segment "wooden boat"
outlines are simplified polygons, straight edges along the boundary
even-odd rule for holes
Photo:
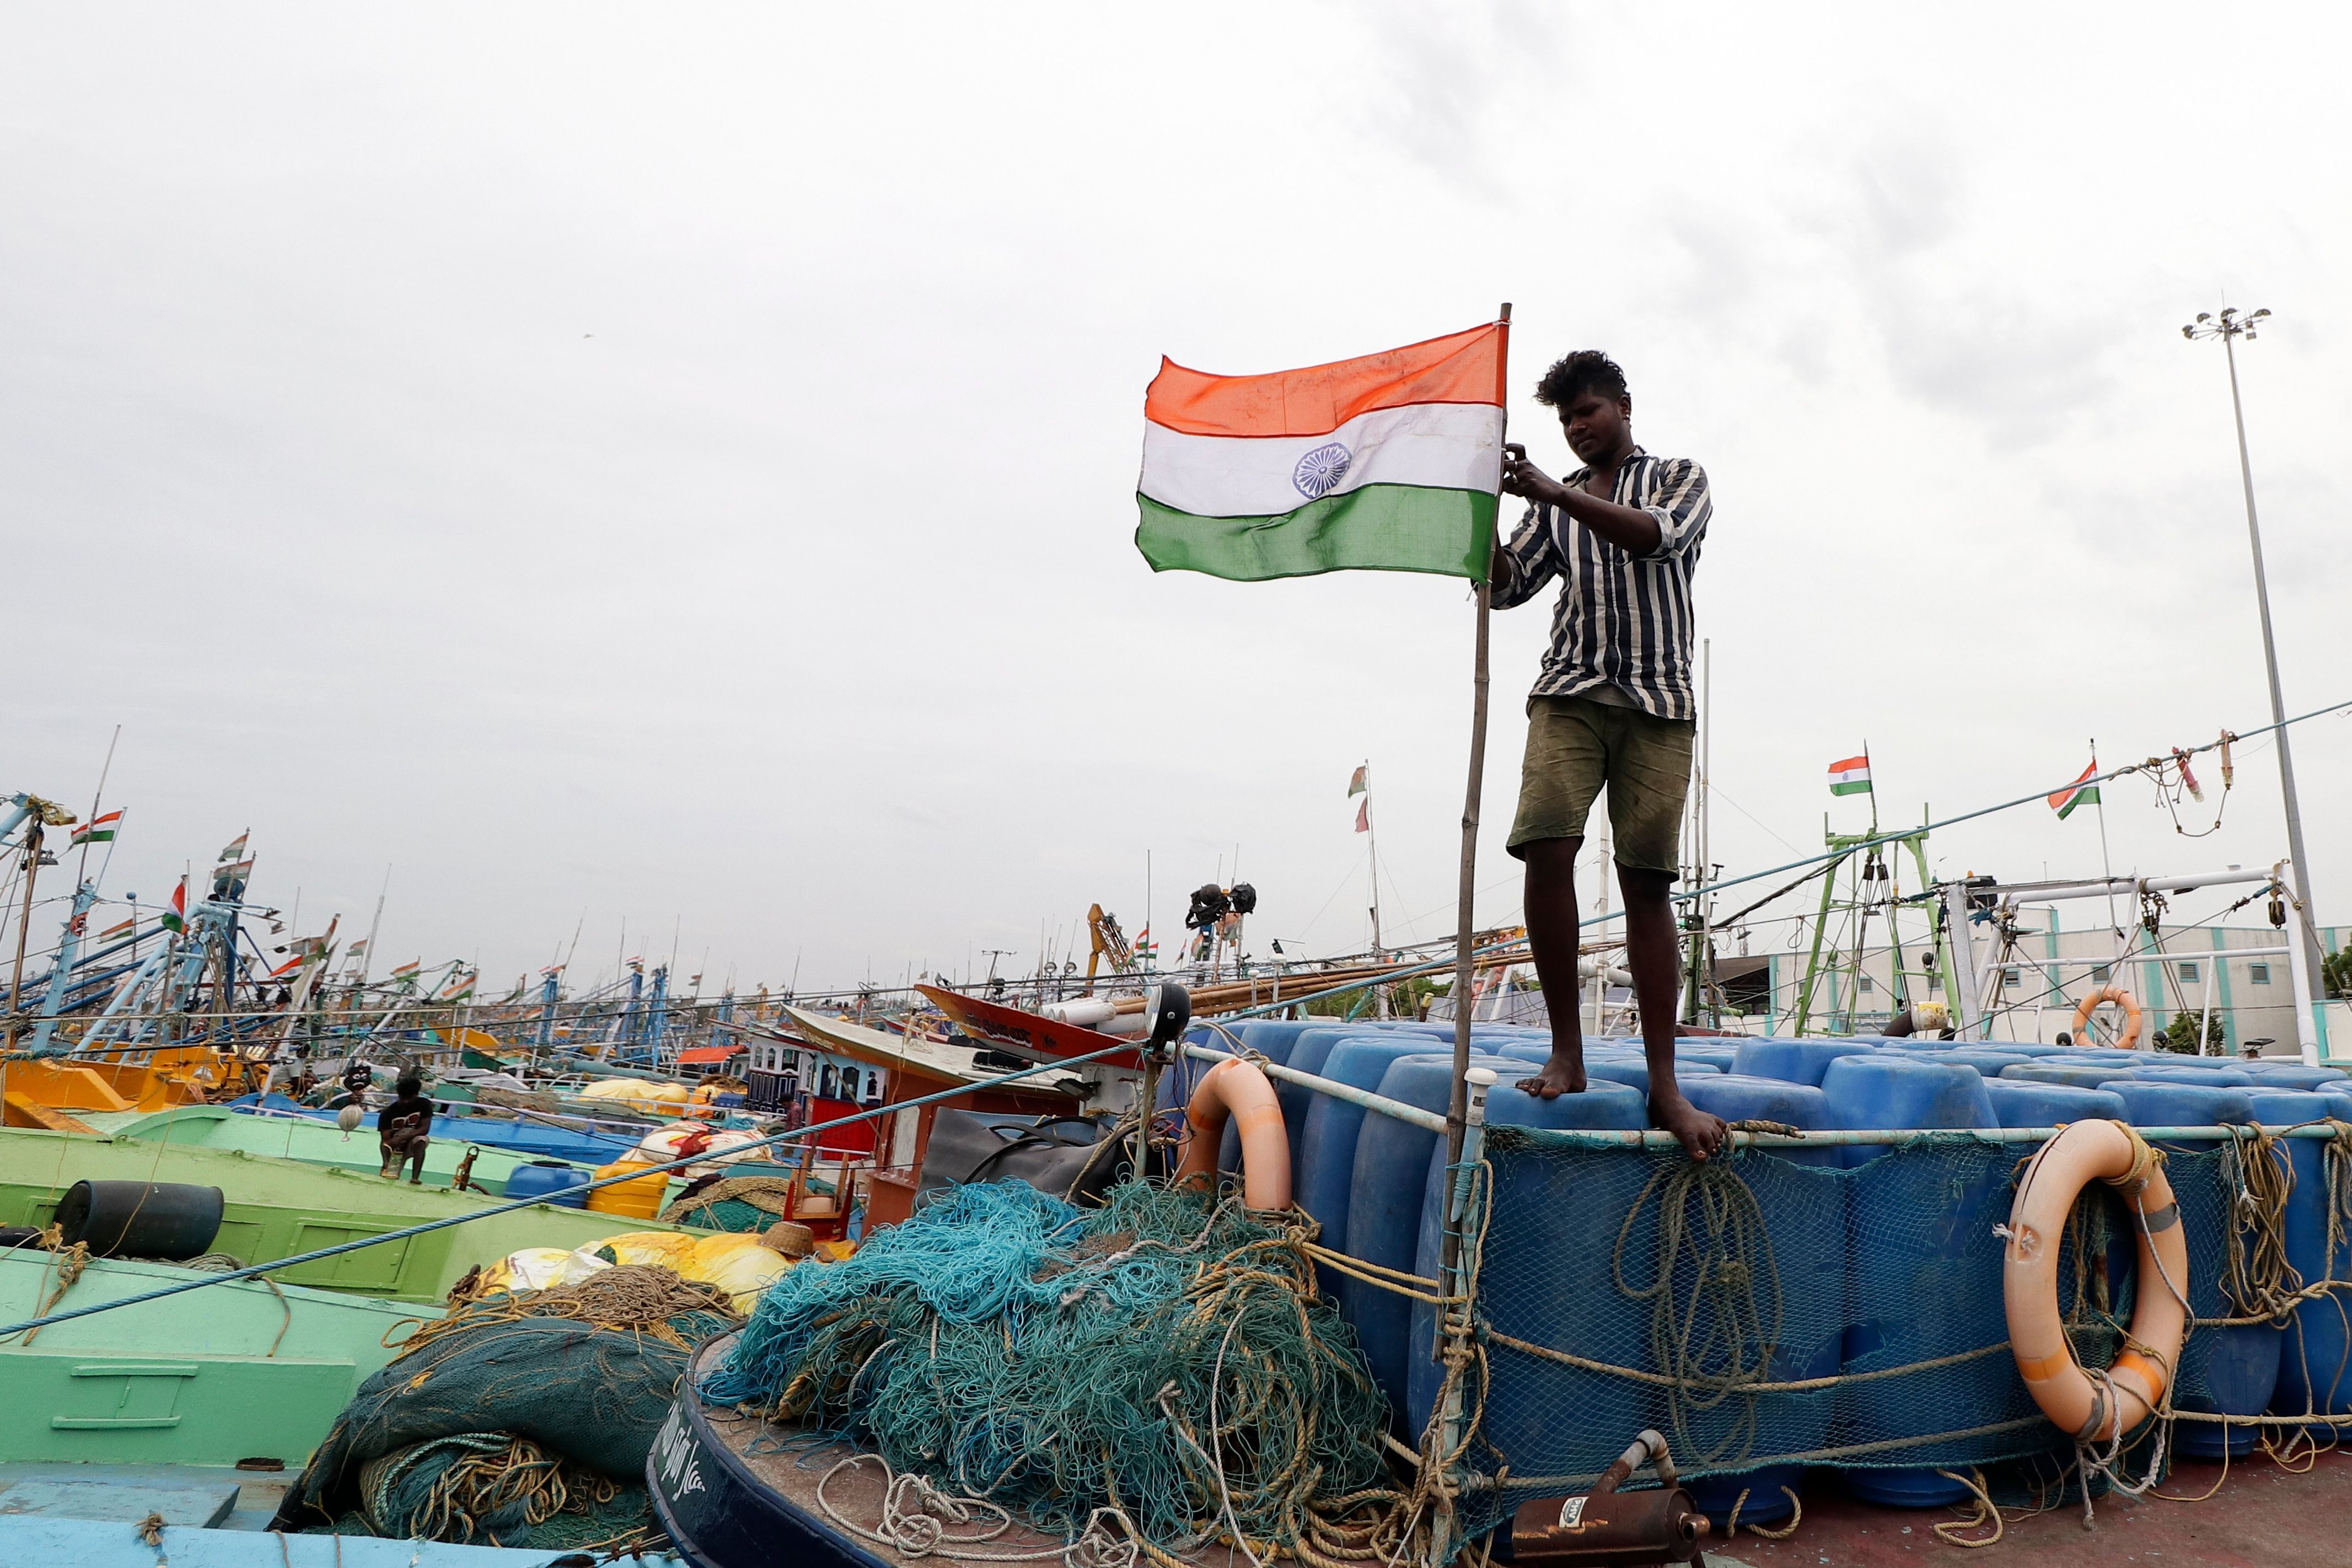
[[[782,1009],[816,1048],[887,1071],[892,1077],[892,1098],[910,1098],[982,1083],[1003,1075],[1003,1068],[980,1065],[975,1048],[870,1028],[849,1021],[788,1005]],[[1084,1098],[1088,1084],[1076,1073],[1041,1076],[1018,1086],[974,1095],[972,1108],[988,1113],[1069,1114]]]
[[[272,1458],[296,1469],[326,1433],[361,1383],[395,1353],[383,1342],[405,1322],[439,1318],[441,1308],[247,1279],[55,1324],[0,1349],[0,1462],[39,1460],[231,1467],[244,1459]],[[47,1309],[65,1310],[120,1300],[194,1277],[183,1267],[129,1260],[93,1258],[66,1288],[54,1255],[36,1247],[0,1248],[0,1319],[21,1321]]]
[[[67,1190],[79,1180],[151,1182],[220,1187],[226,1199],[215,1247],[251,1265],[495,1206],[499,1200],[279,1158],[134,1138],[79,1136],[28,1129],[0,1131],[0,1226],[45,1226]],[[623,1215],[541,1205],[281,1270],[278,1282],[406,1301],[439,1301],[467,1271],[529,1246],[573,1248],[632,1231],[676,1228]]]
[[[1041,1086],[979,1089],[948,1101],[908,1107],[877,1121],[872,1170],[866,1176],[866,1226],[870,1228],[900,1221],[912,1212],[937,1112],[943,1103],[990,1114],[1048,1117],[1076,1117],[1099,1109],[1100,1080],[1075,1072],[1041,1077]],[[887,1070],[887,1104],[974,1085],[1002,1073],[978,1062],[975,1049],[877,1030],[787,1005],[783,1011],[816,1048]]]

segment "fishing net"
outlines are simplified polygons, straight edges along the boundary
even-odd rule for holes
[[[732,1177],[707,1177],[692,1184],[663,1211],[660,1217],[667,1223],[726,1232],[761,1231],[780,1218],[788,1217],[792,1205],[792,1183],[787,1179],[762,1176]]]
[[[391,1363],[365,1381],[286,1497],[272,1528],[293,1531],[323,1524],[402,1538],[541,1547],[609,1545],[644,1540],[651,1531],[650,1507],[641,1482],[648,1452],[676,1394],[694,1343],[740,1324],[724,1292],[650,1266],[616,1266],[575,1285],[533,1292],[499,1293],[458,1303],[446,1317],[418,1328]]]
[[[2160,1479],[2183,1432],[2238,1433],[2242,1446],[2272,1385],[2255,1375],[2301,1308],[2336,1313],[2330,1279],[2305,1279],[2286,1262],[2287,1142],[2245,1129],[2240,1141],[2166,1147],[2166,1166],[2189,1240],[2190,1326],[2165,1415],[2102,1467],[2083,1465],[2073,1440],[2041,1415],[2011,1356],[2002,1292],[2004,1226],[2031,1145],[1927,1132],[1900,1144],[1784,1152],[1749,1148],[1696,1165],[1675,1151],[1578,1145],[1571,1135],[1496,1125],[1477,1176],[1489,1201],[1483,1230],[1464,1239],[1475,1273],[1475,1342],[1465,1524],[1474,1531],[1497,1522],[1528,1497],[1579,1493],[1644,1427],[1664,1432],[1685,1479],[1771,1497],[1810,1465],[1904,1478],[1971,1478],[1991,1500],[2053,1506],[2063,1500]],[[2094,1182],[2077,1203],[2060,1248],[2059,1310],[2079,1361],[2106,1367],[2123,1345],[2137,1291],[2130,1217],[2109,1187]],[[2326,1146],[2326,1179],[2305,1200],[2324,1211],[2335,1263],[2319,1273],[2347,1276],[2352,1140]],[[2345,1410],[2352,1381],[2333,1351],[2330,1365],[2309,1369],[2324,1409]],[[1435,1325],[1426,1309],[1415,1324],[1415,1350],[1426,1358]]]
[[[988,1499],[1040,1529],[1071,1537],[1106,1523],[1155,1557],[1237,1535],[1260,1557],[1279,1549],[1324,1564],[1358,1554],[1393,1502],[1378,1443],[1388,1412],[1337,1311],[1315,1294],[1305,1216],[1252,1214],[1229,1196],[1125,1184],[1100,1208],[1082,1210],[1019,1182],[958,1186],[838,1264],[795,1269],[767,1290],[725,1364],[705,1378],[704,1397],[799,1423],[807,1440],[852,1442],[954,1494]]]

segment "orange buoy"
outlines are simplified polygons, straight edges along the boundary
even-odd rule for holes
[[[1176,1177],[1179,1184],[1196,1176],[1214,1182],[1223,1130],[1229,1116],[1238,1122],[1244,1163],[1244,1202],[1252,1210],[1281,1210],[1292,1206],[1290,1153],[1283,1117],[1271,1083],[1255,1064],[1236,1058],[1219,1062],[1202,1079],[1186,1110],[1189,1137]]]
[[[2107,984],[2094,989],[2081,1001],[2074,1013],[2073,1028],[2078,1041],[2087,1028],[2091,1016],[2102,1004],[2113,1004],[2122,1008],[2126,1018],[2124,1029],[2116,1044],[2119,1048],[2130,1048],[2136,1045],[2141,1032],[2143,1018],[2141,1006],[2131,994],[2118,985]]]
[[[2053,1423],[2082,1442],[2105,1444],[2138,1426],[2158,1408],[2176,1368],[2186,1327],[2189,1258],[2179,1212],[2158,1155],[2132,1128],[2115,1121],[2090,1121],[2065,1125],[2029,1163],[2013,1202],[2004,1258],[2004,1301],[2012,1354],[2036,1405]],[[2126,1344],[2103,1377],[2095,1378],[2081,1365],[2064,1331],[2056,1292],[2060,1241],[2076,1197],[2094,1178],[2118,1188],[2134,1215],[2137,1258],[2137,1302]]]

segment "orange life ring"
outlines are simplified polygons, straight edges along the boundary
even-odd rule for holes
[[[1180,1184],[1198,1175],[1213,1184],[1224,1126],[1229,1115],[1238,1122],[1244,1162],[1244,1202],[1250,1209],[1280,1210],[1292,1206],[1292,1185],[1289,1150],[1284,1120],[1273,1089],[1265,1076],[1255,1064],[1234,1057],[1215,1064],[1202,1079],[1186,1108],[1189,1137],[1176,1177]]]
[[[2105,984],[2095,988],[2084,997],[2074,1012],[2073,1028],[2078,1042],[2088,1026],[2091,1016],[2101,1004],[2112,1003],[2123,1008],[2126,1017],[2124,1029],[2116,1044],[2119,1048],[2131,1048],[2137,1044],[2142,1029],[2143,1018],[2142,1008],[2132,994],[2118,985]]]
[[[2158,1152],[2121,1121],[2090,1121],[2065,1125],[2032,1159],[2021,1180],[2009,1223],[2003,1276],[2005,1310],[2013,1357],[2036,1404],[2053,1423],[2082,1442],[2105,1444],[2140,1426],[2161,1404],[2179,1358],[2186,1327],[2189,1258],[2180,1215]],[[2083,1369],[2065,1333],[2057,1299],[2057,1272],[2062,1237],[2077,1196],[2093,1178],[2117,1187],[2136,1218],[2137,1301],[2126,1346],[2101,1380]]]

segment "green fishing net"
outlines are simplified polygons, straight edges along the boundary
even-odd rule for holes
[[[1232,1198],[1130,1184],[1115,1190],[1103,1208],[1081,1210],[1015,1181],[959,1186],[840,1263],[796,1268],[768,1289],[726,1363],[704,1380],[704,1397],[799,1422],[808,1439],[850,1441],[953,1492],[983,1496],[1045,1531],[1076,1535],[1100,1508],[1118,1509],[1134,1533],[1171,1551],[1237,1531],[1258,1549],[1293,1549],[1324,1522],[1391,1496],[1378,1439],[1388,1415],[1347,1327],[1314,1289],[1305,1217],[1255,1215]]]
[[[641,1480],[650,1447],[673,1402],[694,1343],[738,1325],[723,1294],[656,1268],[635,1266],[604,1269],[576,1287],[499,1294],[462,1304],[447,1317],[421,1330],[401,1355],[365,1381],[286,1497],[272,1527],[293,1531],[334,1521],[346,1533],[354,1516],[378,1535],[539,1547],[608,1543],[643,1535],[652,1520]]]

